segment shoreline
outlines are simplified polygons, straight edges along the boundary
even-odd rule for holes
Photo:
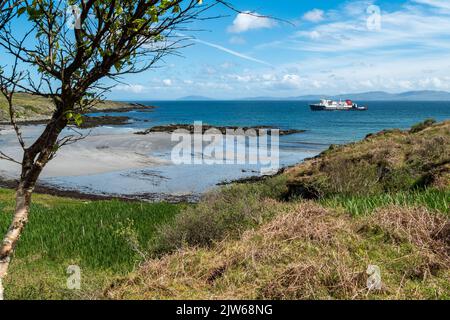
[[[100,116],[96,117],[88,116],[83,116],[83,122],[79,128],[83,129],[111,125],[124,125],[128,124],[131,118],[126,116]],[[46,125],[52,118],[46,118],[44,119],[34,119],[20,120],[16,121],[17,125],[25,126]],[[10,122],[0,122],[0,126],[11,126]]]
[[[197,203],[201,200],[201,195],[174,195],[162,193],[153,193],[129,195],[123,194],[114,195],[110,194],[104,194],[90,193],[76,190],[60,188],[44,184],[38,183],[34,191],[36,194],[40,194],[58,197],[62,197],[80,200],[93,201],[103,201],[118,200],[128,202],[151,202],[149,203],[165,202],[173,204],[191,203]],[[16,189],[18,182],[0,177],[0,188],[12,190]]]
[[[194,204],[199,202],[205,193],[180,195],[163,193],[165,192],[157,193],[115,194],[88,192],[84,192],[79,190],[67,189],[58,187],[43,183],[38,183],[35,189],[36,194],[41,194],[59,197],[64,197],[81,200],[94,201],[98,200],[100,201],[117,200],[129,202],[148,202],[152,203],[159,202],[165,202],[173,204]],[[251,176],[233,180],[227,180],[217,183],[215,187],[220,187],[235,184],[245,184],[261,182],[271,178],[276,177],[297,166],[303,162],[304,160],[296,164],[283,167],[273,174],[271,175]],[[16,180],[7,179],[0,176],[0,188],[15,190],[18,184]]]

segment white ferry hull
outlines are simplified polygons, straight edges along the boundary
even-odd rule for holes
[[[351,101],[352,100],[348,100],[345,102],[337,102],[329,100],[323,100],[318,104],[311,104],[310,107],[312,111],[365,111],[369,109],[366,107],[360,107],[356,104]]]

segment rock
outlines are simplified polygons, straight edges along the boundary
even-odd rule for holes
[[[226,134],[228,129],[228,131],[234,130],[236,135],[252,135],[248,130],[255,130],[256,135],[263,135],[265,131],[269,135],[271,134],[270,130],[275,130],[276,128],[268,126],[241,127],[233,126],[220,126],[216,127],[209,125],[202,125],[202,134],[211,129],[215,129],[219,130],[222,134]],[[186,124],[168,124],[170,125],[156,126],[148,129],[144,131],[137,132],[134,134],[142,135],[146,135],[152,133],[172,133],[178,130],[185,130],[192,134],[193,134],[195,129],[194,125]],[[280,129],[279,132],[280,136],[288,135],[305,132],[305,130],[299,130],[295,129],[283,130]]]
[[[83,129],[90,128],[99,127],[97,126],[114,125],[123,125],[129,123],[130,118],[125,116],[116,117],[112,116],[99,116],[97,117],[83,116],[83,121],[81,125],[79,127]]]

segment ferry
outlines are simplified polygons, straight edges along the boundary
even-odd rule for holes
[[[311,104],[310,107],[312,111],[364,111],[368,110],[368,108],[364,106],[359,106],[351,100],[340,101],[338,102],[336,101],[323,99],[317,104]]]

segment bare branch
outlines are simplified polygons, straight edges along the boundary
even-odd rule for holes
[[[16,164],[21,165],[21,162],[20,162],[5,154],[4,152],[0,151],[0,159],[2,160],[6,160],[12,162]]]

